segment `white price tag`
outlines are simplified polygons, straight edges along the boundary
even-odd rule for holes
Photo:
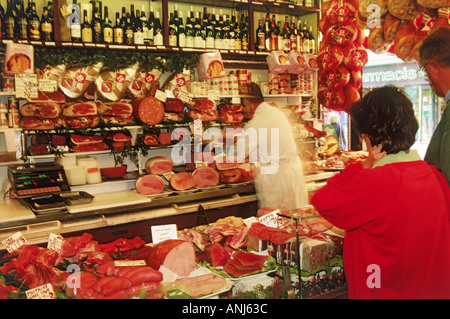
[[[58,84],[56,80],[39,80],[39,91],[44,92],[54,92],[57,90]]]
[[[37,98],[38,96],[38,84],[37,75],[35,74],[16,74],[15,77],[15,85],[16,97],[19,98]]]
[[[25,292],[26,294],[27,299],[55,299],[55,293],[51,284],[50,283],[31,289],[30,289]]]
[[[55,251],[59,253],[61,248],[62,240],[63,242],[63,236],[51,233],[50,232],[47,247],[47,249],[50,249]]]
[[[167,97],[165,92],[161,91],[162,90],[157,90],[155,94],[155,98],[159,99],[160,101],[165,102]]]
[[[115,260],[114,262],[114,266],[120,267],[135,266],[145,266],[147,265],[145,260]]]
[[[219,95],[219,91],[213,90],[209,90],[208,93],[208,99],[211,100],[218,100],[220,99]]]
[[[26,239],[21,232],[17,232],[14,234],[2,241],[2,243],[5,247],[8,252],[11,253],[16,250],[23,245],[27,244],[27,240]]]
[[[193,94],[188,92],[182,91],[178,94],[178,98],[185,103],[191,103],[193,99]]]
[[[154,244],[156,244],[162,241],[170,239],[176,239],[178,238],[177,231],[177,225],[175,224],[168,224],[166,225],[152,226],[151,229],[152,239]]]
[[[259,220],[259,222],[268,227],[275,227],[275,229],[278,225],[278,221],[279,217],[277,214],[281,212],[278,209],[276,210],[258,218]]]
[[[313,128],[317,130],[323,130],[323,124],[320,122],[316,120],[313,120]]]
[[[166,90],[165,93],[167,98],[175,98],[174,93],[170,90]]]

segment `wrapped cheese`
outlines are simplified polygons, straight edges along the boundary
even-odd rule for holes
[[[93,157],[77,157],[77,166],[82,167],[86,170],[84,171],[86,171],[91,168],[96,168],[98,167],[98,163],[97,158]]]
[[[88,168],[86,171],[86,180],[87,184],[91,184],[100,183],[101,181],[101,174],[100,170],[96,167],[94,168]]]
[[[93,65],[78,67],[71,67],[66,69],[60,80],[59,87],[66,96],[70,98],[77,98],[83,95],[86,91],[91,83],[95,82],[95,80],[98,76],[100,71],[103,66],[103,62],[99,62]]]
[[[128,88],[134,79],[139,66],[137,62],[136,64],[130,67],[126,68],[121,68],[114,70],[106,70],[101,72],[99,77],[96,78],[95,82],[98,92],[105,98],[111,101],[118,101],[123,98]]]
[[[60,157],[56,158],[55,163],[64,167],[64,168],[68,167],[72,167],[76,166],[77,162],[77,158],[74,156],[62,156],[64,157]]]

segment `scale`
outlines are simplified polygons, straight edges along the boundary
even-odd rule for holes
[[[77,203],[85,203],[93,200],[93,196],[85,192],[71,192],[63,166],[52,163],[23,164],[8,166],[8,177],[12,186],[13,193],[30,207],[33,212],[40,214],[56,212],[66,210],[66,205],[71,205]]]

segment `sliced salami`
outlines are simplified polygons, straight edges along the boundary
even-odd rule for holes
[[[131,102],[133,107],[134,116],[143,123],[149,125],[154,125],[160,123],[162,120],[165,112],[163,103],[155,97],[146,97],[139,99],[135,99]]]

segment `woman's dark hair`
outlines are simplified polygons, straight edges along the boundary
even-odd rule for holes
[[[408,150],[415,142],[415,136],[418,129],[418,123],[414,115],[413,107],[411,102],[405,94],[397,88],[392,86],[387,86],[374,89],[366,94],[360,102],[353,104],[350,110],[350,114],[352,118],[352,124],[356,132],[360,135],[365,134],[370,139],[372,146],[382,144],[382,150],[387,152],[387,154],[394,154],[400,151]]]

